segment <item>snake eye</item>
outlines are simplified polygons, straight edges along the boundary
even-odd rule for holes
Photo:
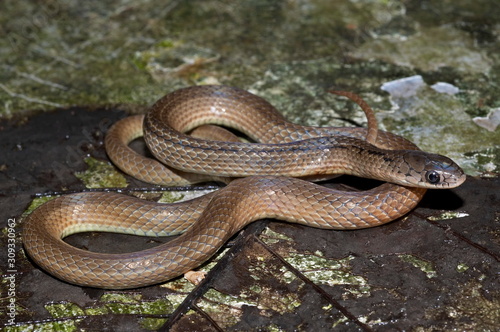
[[[427,180],[429,183],[434,184],[438,183],[440,180],[440,175],[435,171],[428,171],[425,175],[426,180]]]

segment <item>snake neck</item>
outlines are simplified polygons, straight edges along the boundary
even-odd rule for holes
[[[383,181],[407,185],[400,171],[401,164],[404,164],[404,155],[413,151],[409,150],[388,150],[379,148],[362,140],[353,138],[346,138],[331,140],[327,137],[323,144],[315,152],[317,155],[312,158],[316,159],[316,163],[311,165],[311,168],[317,168],[313,171],[319,174],[346,174]]]

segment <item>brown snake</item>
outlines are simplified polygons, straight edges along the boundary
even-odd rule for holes
[[[327,229],[354,229],[381,225],[404,215],[414,208],[428,188],[451,188],[459,185],[466,179],[462,170],[447,157],[421,152],[414,144],[397,135],[373,129],[373,114],[367,110],[372,129],[350,128],[306,127],[289,123],[266,101],[243,90],[221,86],[198,86],[175,91],[160,99],[145,116],[132,117],[119,121],[109,132],[106,139],[107,153],[117,166],[144,181],[165,184],[184,184],[214,179],[229,183],[229,178],[243,177],[230,182],[225,188],[190,201],[172,204],[160,204],[114,193],[80,193],[63,196],[45,203],[26,218],[23,231],[24,248],[37,264],[59,278],[74,284],[96,287],[119,289],[139,287],[166,281],[197,267],[208,259],[233,235],[250,222],[264,218],[273,218]],[[140,235],[159,236],[185,233],[166,244],[138,252],[119,254],[107,254],[90,252],[67,245],[62,239],[70,234],[95,230]],[[320,177],[331,174],[351,174],[390,182],[370,190],[359,192],[347,192],[330,189],[294,177]],[[224,132],[210,141],[183,134],[208,123],[234,128],[260,143],[225,142]],[[130,141],[141,135],[143,125],[146,144],[161,163],[140,156],[126,146]]]

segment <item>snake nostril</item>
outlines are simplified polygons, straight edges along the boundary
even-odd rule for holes
[[[433,184],[437,184],[440,180],[440,176],[438,172],[434,171],[428,171],[425,175],[426,180],[430,183]]]

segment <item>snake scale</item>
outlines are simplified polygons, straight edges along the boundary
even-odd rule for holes
[[[194,86],[172,92],[157,101],[145,115],[129,117],[116,123],[106,135],[106,149],[111,160],[124,171],[146,182],[181,185],[212,180],[228,183],[224,188],[193,200],[174,204],[159,204],[116,193],[80,193],[61,196],[42,205],[24,220],[23,239],[25,249],[37,264],[58,278],[77,285],[115,289],[134,288],[163,282],[195,268],[207,260],[233,235],[246,225],[258,219],[271,218],[327,229],[351,229],[372,227],[386,223],[406,214],[416,206],[428,188],[454,188],[466,180],[463,172],[450,158],[421,151],[412,143],[397,135],[377,130],[372,111],[364,108],[369,120],[369,129],[345,127],[308,127],[290,123],[265,100],[244,90],[223,86]],[[165,244],[138,252],[115,254],[96,253],[76,248],[64,242],[63,238],[71,234],[86,231],[101,231],[153,236],[183,234]],[[388,182],[367,191],[339,191],[308,182],[303,179],[328,177],[335,174],[350,174]],[[140,156],[127,146],[130,141],[142,135],[157,161]],[[212,139],[206,140],[209,124],[233,128],[257,143],[247,143],[236,140],[224,130],[208,135]]]

